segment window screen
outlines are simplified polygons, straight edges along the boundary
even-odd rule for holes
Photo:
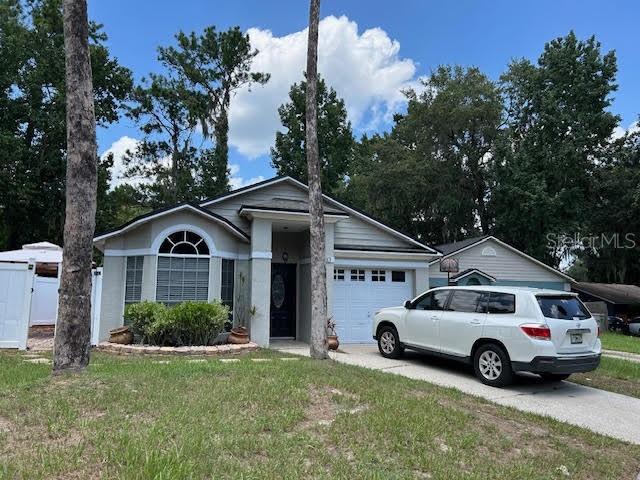
[[[143,270],[144,256],[129,256],[126,260],[126,270],[125,293],[125,304],[136,303],[141,301],[141,293]]]
[[[223,304],[229,307],[231,316],[233,312],[234,302],[234,294],[235,262],[231,259],[222,259],[222,267],[221,290],[221,300]]]
[[[208,301],[209,267],[209,258],[158,256],[156,300],[167,304],[173,304],[185,301]]]

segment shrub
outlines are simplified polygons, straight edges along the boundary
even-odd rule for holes
[[[173,346],[209,345],[217,338],[229,316],[229,308],[216,301],[212,303],[202,302],[184,302],[168,308],[164,304],[146,301],[140,303],[128,305],[125,309],[125,319],[135,335],[141,337],[142,341],[155,345]]]
[[[162,320],[166,314],[168,309],[164,304],[148,301],[126,305],[124,314],[125,324],[129,326],[134,335],[139,338],[143,343],[151,341],[150,336],[151,331],[154,324]]]
[[[167,309],[166,314],[154,321],[148,331],[150,341],[159,345],[185,346],[194,345],[209,345],[215,340],[222,330],[224,323],[228,318],[228,308],[218,302],[209,303],[203,302],[184,302]]]

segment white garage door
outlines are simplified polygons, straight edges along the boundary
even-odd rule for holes
[[[0,263],[0,348],[16,348],[25,349],[28,335],[28,331],[34,273],[33,265],[14,263]]]
[[[404,301],[413,297],[413,272],[402,270],[376,269],[341,267],[335,267],[334,272],[333,301],[333,316],[340,342],[345,343],[373,343],[372,323],[374,312],[381,308],[402,305]]]

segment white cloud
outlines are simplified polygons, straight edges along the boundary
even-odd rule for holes
[[[632,134],[640,131],[640,123],[636,121],[636,122],[631,123],[627,129],[619,126],[616,126],[612,134],[612,138],[615,140],[621,138],[627,134]]]
[[[101,158],[105,158],[108,154],[112,153],[114,158],[114,164],[111,170],[111,182],[110,187],[114,188],[119,185],[124,183],[137,184],[141,183],[141,179],[125,179],[124,176],[125,171],[124,160],[127,151],[134,151],[138,148],[139,141],[135,139],[125,135],[116,140],[101,156]]]
[[[263,181],[265,178],[262,176],[253,177],[246,180],[243,177],[239,176],[240,169],[239,165],[235,164],[230,164],[229,167],[230,176],[229,177],[229,183],[232,190],[234,190],[253,184]]]
[[[411,59],[402,59],[399,55],[400,44],[390,38],[384,30],[376,27],[359,33],[357,24],[344,16],[340,17],[329,16],[321,20],[319,28],[319,48],[318,69],[320,74],[337,92],[345,101],[349,117],[354,127],[360,130],[371,130],[379,127],[382,122],[389,121],[391,117],[404,103],[403,89],[418,85],[415,77],[416,65]],[[260,50],[253,63],[254,70],[271,73],[271,78],[267,84],[239,91],[232,101],[230,113],[230,144],[238,149],[240,153],[251,158],[267,153],[274,140],[276,131],[281,128],[277,108],[287,100],[290,86],[302,79],[306,64],[307,29],[279,37],[274,36],[271,31],[252,28],[248,32],[253,47]]]

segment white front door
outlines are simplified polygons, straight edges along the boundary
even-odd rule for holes
[[[0,348],[11,348],[26,349],[28,333],[34,275],[35,266],[24,263],[0,263]]]
[[[334,270],[333,299],[333,318],[336,323],[336,330],[341,343],[373,343],[372,327],[374,313],[381,308],[402,305],[404,301],[413,297],[413,271],[382,269],[359,267],[340,267],[336,266]]]

